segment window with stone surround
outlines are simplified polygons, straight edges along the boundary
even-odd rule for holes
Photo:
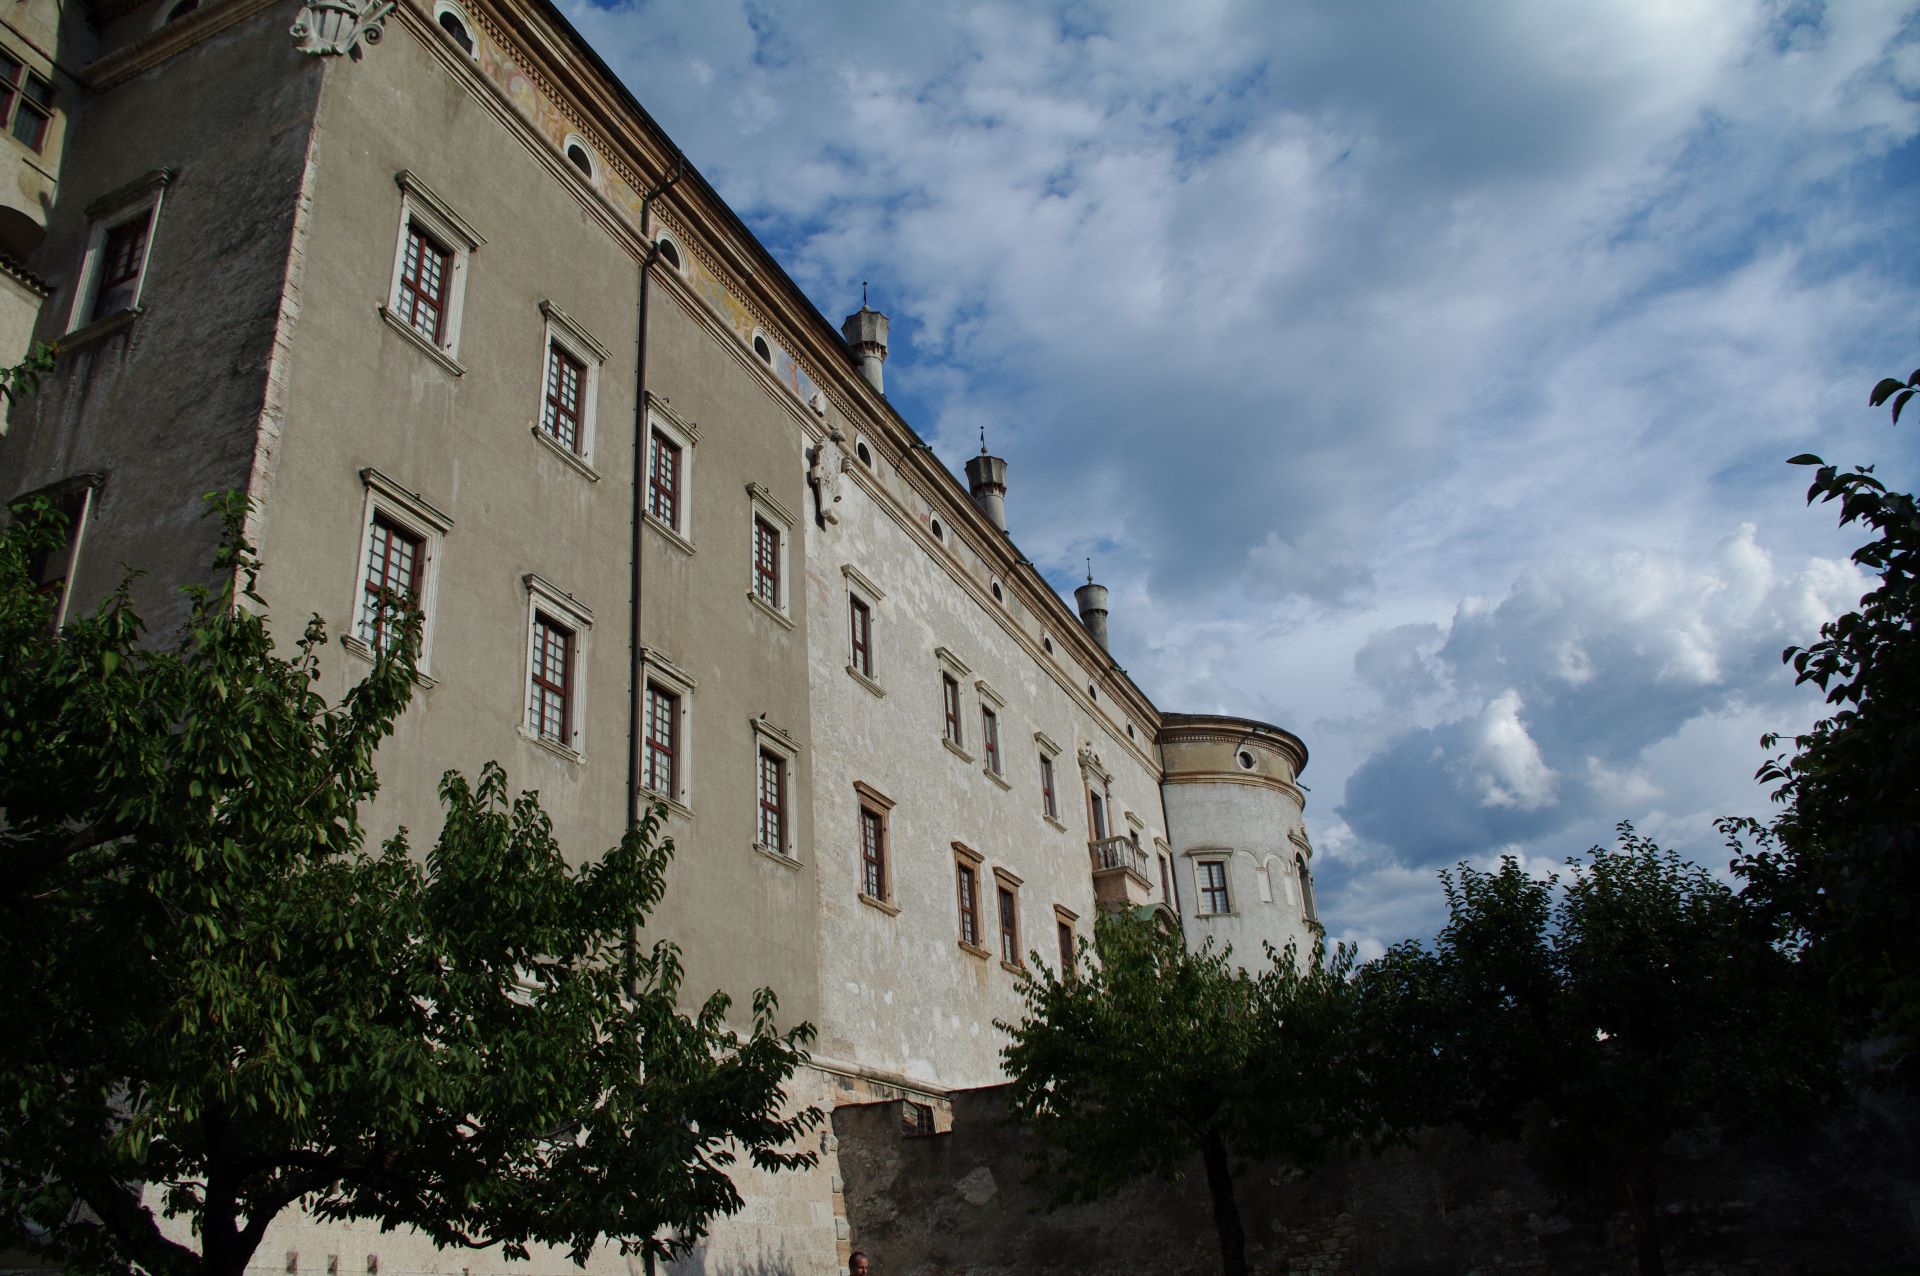
[[[470,256],[484,241],[413,173],[404,169],[395,176],[402,195],[399,238],[396,248],[391,292],[381,314],[390,324],[432,353],[457,374],[465,371],[457,362],[465,288]]]
[[[976,956],[985,957],[989,955],[982,944],[980,895],[983,857],[962,843],[953,842],[959,943],[962,948]]]

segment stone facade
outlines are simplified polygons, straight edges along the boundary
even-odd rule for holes
[[[1105,591],[1089,583],[1076,617],[1009,538],[1023,495],[1000,458],[976,457],[968,491],[883,396],[887,320],[865,306],[840,330],[822,316],[546,0],[401,0],[375,29],[325,9],[238,0],[97,0],[67,8],[23,0],[0,42],[53,78],[52,115],[40,150],[18,145],[19,197],[0,195],[0,343],[59,342],[59,366],[0,437],[1,497],[53,493],[80,517],[73,545],[48,566],[68,608],[90,607],[134,567],[136,603],[159,635],[184,612],[176,587],[207,572],[217,529],[200,515],[205,492],[245,491],[281,633],[317,613],[333,635],[323,688],[336,697],[364,672],[376,633],[364,601],[383,577],[413,590],[428,617],[420,690],[383,753],[372,833],[436,828],[438,776],[498,758],[517,785],[538,790],[564,845],[585,857],[610,844],[644,803],[663,801],[677,853],[653,929],[683,946],[689,989],[774,987],[784,1020],[816,1023],[820,1048],[794,1102],[907,1102],[913,1120],[944,1129],[949,1091],[998,1079],[999,1021],[1017,1015],[1020,970],[1088,936],[1100,908],[1136,908],[1249,957],[1307,935],[1300,740],[1266,723],[1164,714],[1107,653]],[[751,1204],[699,1252],[697,1270],[826,1272],[847,1250],[831,1137],[819,1172],[745,1184]],[[496,1257],[436,1254],[418,1241],[292,1221],[277,1227],[255,1262],[261,1272],[490,1272]]]

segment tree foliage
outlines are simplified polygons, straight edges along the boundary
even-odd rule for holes
[[[1831,1076],[1820,1007],[1778,932],[1708,873],[1622,825],[1618,849],[1594,848],[1585,864],[1573,860],[1569,880],[1533,878],[1511,857],[1490,874],[1463,865],[1443,878],[1450,917],[1431,948],[1409,941],[1368,966],[1361,979],[1371,1025],[1397,1050],[1398,1093],[1407,1096],[1396,1115],[1422,1124],[1459,1123],[1485,1138],[1538,1138],[1551,1166],[1630,1206],[1642,1272],[1662,1271],[1656,1225],[1657,1168],[1673,1138],[1691,1131],[1748,1131],[1811,1109]]]
[[[1003,1050],[1012,1115],[1039,1137],[1045,1150],[1044,1172],[1058,1203],[1095,1198],[1146,1175],[1178,1180],[1199,1156],[1207,1175],[1226,1272],[1245,1272],[1244,1236],[1230,1172],[1230,1158],[1277,1158],[1300,1168],[1314,1164],[1361,1129],[1363,1121],[1356,1075],[1360,1043],[1353,1032],[1352,951],[1344,946],[1329,956],[1319,939],[1303,960],[1291,945],[1256,972],[1237,969],[1224,948],[1187,949],[1179,935],[1131,915],[1101,916],[1091,948],[1083,943],[1076,969],[1062,976],[1040,965],[1021,983],[1026,1013]]]
[[[723,994],[686,1014],[676,949],[637,941],[646,914],[660,901],[670,847],[652,814],[595,861],[570,867],[534,794],[513,795],[499,766],[441,781],[446,823],[423,861],[402,833],[378,848],[365,846],[359,811],[376,792],[375,751],[411,694],[417,617],[337,705],[315,691],[324,634],[316,617],[290,655],[276,652],[254,584],[258,567],[238,532],[244,504],[230,499],[216,586],[191,588],[191,619],[172,646],[150,646],[124,588],[53,636],[51,604],[28,579],[30,555],[64,534],[45,504],[20,509],[0,538],[0,964],[0,1225],[77,1272],[238,1275],[275,1215],[297,1203],[318,1216],[416,1228],[439,1245],[561,1246],[579,1261],[604,1237],[625,1251],[670,1257],[741,1202],[725,1171],[739,1153],[767,1170],[812,1163],[791,1144],[821,1119],[782,1097],[812,1030],[778,1030],[772,994],[756,993],[747,1031],[730,1029]],[[167,1214],[191,1223],[191,1240],[160,1224]]]
[[[1793,754],[1774,758],[1758,774],[1771,785],[1782,812],[1767,827],[1750,820],[1725,821],[1727,833],[1744,844],[1736,868],[1807,944],[1809,959],[1825,972],[1840,1005],[1864,1031],[1892,1039],[1897,1061],[1913,1062],[1920,1040],[1920,789],[1920,515],[1912,495],[1888,490],[1866,466],[1846,472],[1808,453],[1791,463],[1816,467],[1807,502],[1838,503],[1840,524],[1860,526],[1873,536],[1851,556],[1876,581],[1857,608],[1822,626],[1818,641],[1783,652],[1798,681],[1819,686],[1832,713],[1793,741]],[[1918,369],[1906,382],[1884,378],[1869,396],[1872,407],[1890,403],[1894,421],[1920,384]]]

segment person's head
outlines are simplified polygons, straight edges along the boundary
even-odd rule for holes
[[[867,1255],[860,1251],[853,1251],[848,1260],[848,1268],[849,1276],[868,1276],[870,1263]]]

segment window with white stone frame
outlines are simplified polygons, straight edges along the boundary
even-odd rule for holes
[[[788,565],[789,553],[795,521],[791,513],[762,485],[750,482],[747,486],[750,512],[747,598],[760,610],[786,628],[792,628],[791,603],[791,576]]]
[[[592,468],[601,369],[610,354],[580,323],[548,300],[539,305],[544,318],[542,382],[532,430],[534,437],[549,445],[593,480],[599,478]]]
[[[89,226],[63,344],[123,325],[141,312],[153,244],[165,198],[173,177],[171,170],[155,170],[97,200],[86,209]]]
[[[683,421],[661,398],[648,394],[647,428],[646,485],[643,516],[648,527],[663,534],[668,542],[687,554],[694,553],[694,470],[699,432],[692,422]]]
[[[531,740],[576,762],[585,761],[585,678],[587,667],[587,638],[593,622],[592,612],[572,596],[537,575],[528,573],[523,579],[528,595],[527,654],[525,681],[526,701],[520,731]]]
[[[389,324],[458,375],[465,372],[457,358],[470,257],[485,241],[410,170],[401,170],[395,177],[401,192],[400,219],[390,292],[380,314]]]
[[[379,470],[367,468],[360,472],[364,495],[351,624],[342,646],[365,659],[392,641],[406,605],[420,612],[421,634],[416,674],[431,684],[433,641],[437,611],[435,596],[441,547],[454,521],[429,500]]]
[[[640,654],[643,698],[641,785],[648,795],[665,803],[670,809],[687,816],[693,815],[695,783],[693,744],[696,683],[692,676],[658,649],[643,647]]]
[[[783,729],[760,716],[749,720],[753,743],[754,807],[754,849],[791,867],[799,866],[795,819],[798,806],[796,783],[799,743]]]
[[[1224,856],[1217,858],[1197,858],[1194,863],[1197,892],[1197,912],[1202,915],[1228,914],[1233,911],[1228,872],[1228,861]]]
[[[973,684],[980,703],[980,746],[985,774],[1002,788],[1011,788],[1004,776],[1005,765],[1001,739],[1001,717],[1006,701],[984,680],[978,680]]]

